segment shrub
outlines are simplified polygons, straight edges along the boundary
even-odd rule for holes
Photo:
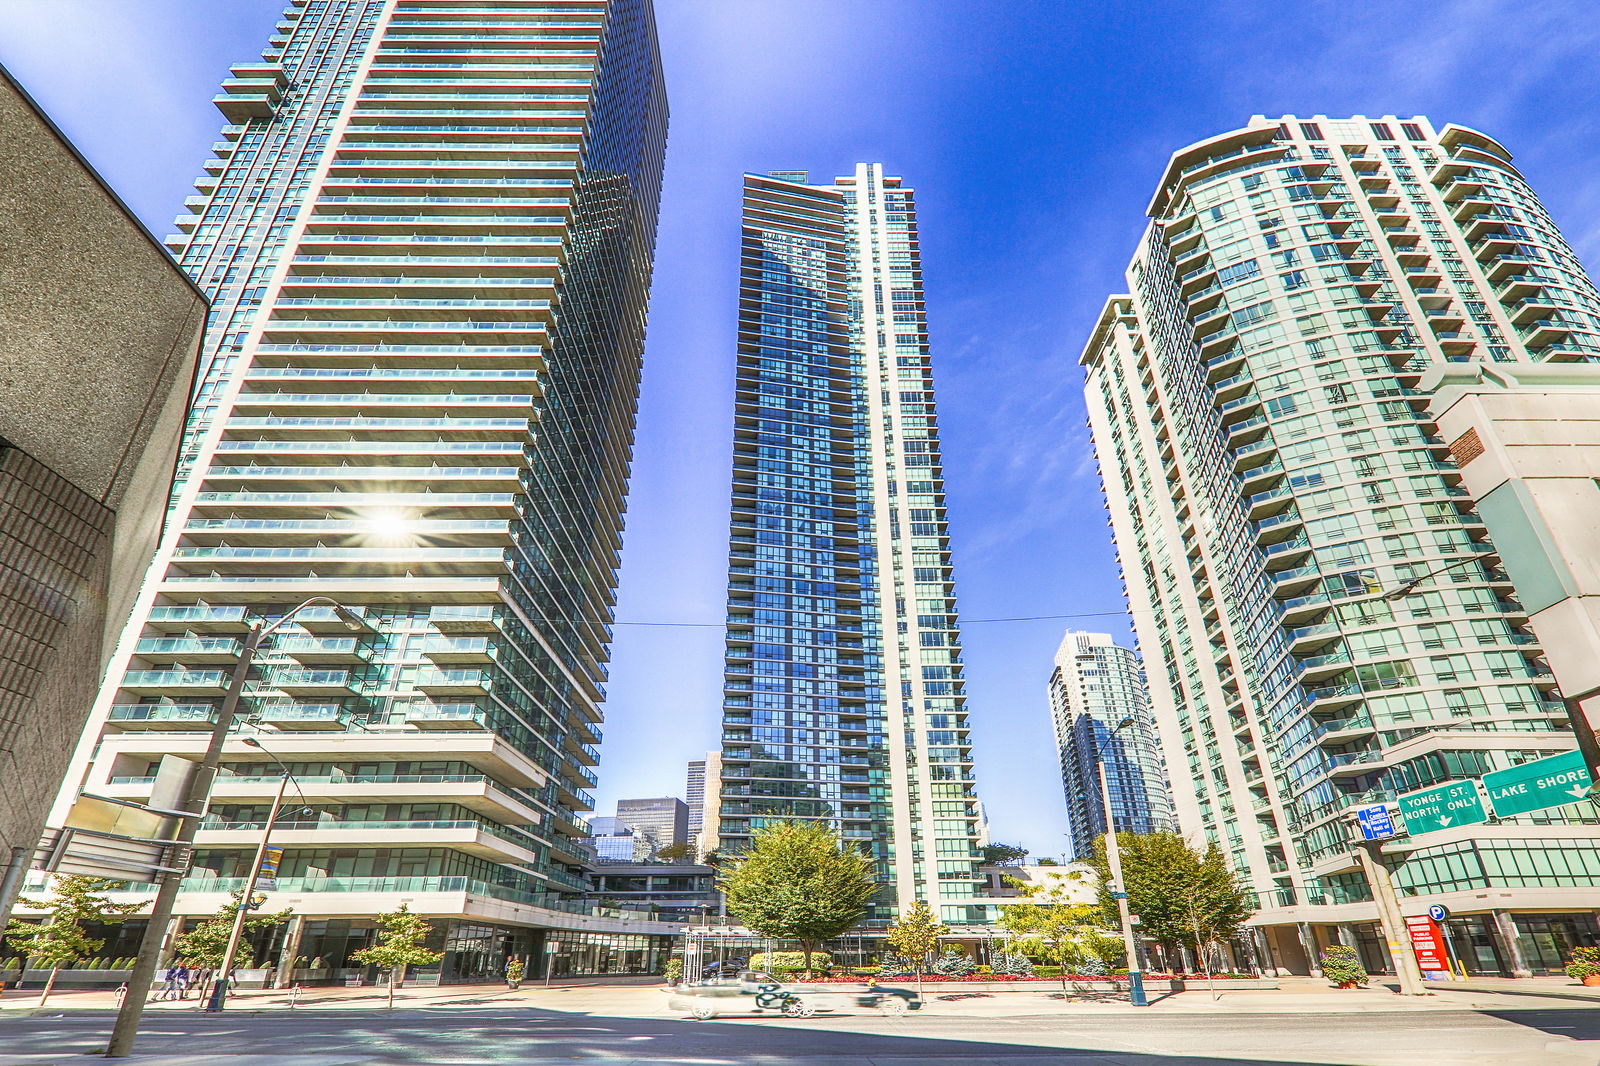
[[[1025,955],[1001,953],[996,956],[993,963],[993,973],[997,976],[1026,977],[1034,977],[1035,969],[1033,962]]]
[[[1097,956],[1090,956],[1076,967],[1077,973],[1082,976],[1099,977],[1107,975],[1107,968],[1104,960]]]
[[[748,965],[750,969],[775,973],[800,972],[807,969],[805,954],[799,951],[777,951],[769,953],[764,952],[753,954]],[[825,952],[812,952],[810,958],[810,968],[814,970],[829,971],[832,967],[831,955]]]
[[[880,958],[877,970],[878,977],[896,977],[910,975],[915,971],[909,960],[890,954],[885,954]]]
[[[677,984],[683,979],[684,967],[684,960],[680,957],[673,957],[668,960],[665,966],[664,975],[666,982],[670,984]]]
[[[1600,975],[1600,947],[1575,947],[1565,968],[1566,975],[1579,982],[1590,976]]]
[[[1325,950],[1321,956],[1321,966],[1325,978],[1337,984],[1353,983],[1365,985],[1368,981],[1369,977],[1355,948],[1350,946],[1334,945]]]
[[[952,949],[947,951],[934,962],[931,971],[934,975],[953,977],[964,977],[973,973],[976,967],[974,961],[963,952]]]

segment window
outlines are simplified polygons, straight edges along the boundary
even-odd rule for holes
[[[1426,139],[1422,129],[1419,124],[1411,123],[1402,123],[1401,128],[1406,138],[1413,141],[1421,141]]]
[[[1371,123],[1370,127],[1374,136],[1380,140],[1395,140],[1390,125],[1383,123]]]
[[[1299,123],[1299,129],[1303,137],[1309,140],[1318,140],[1322,139],[1323,135],[1319,124],[1315,123]]]

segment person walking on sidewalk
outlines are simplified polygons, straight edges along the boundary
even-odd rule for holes
[[[181,963],[175,959],[163,973],[164,982],[156,998],[160,1000],[166,1000],[179,998],[179,976]]]
[[[176,998],[180,1000],[186,999],[191,983],[191,972],[186,963],[180,959],[177,966],[177,985],[178,993]]]

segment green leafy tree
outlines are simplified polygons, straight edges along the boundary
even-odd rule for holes
[[[1140,916],[1143,934],[1169,945],[1188,945],[1198,953],[1209,942],[1232,939],[1254,912],[1249,895],[1217,846],[1212,845],[1202,852],[1192,848],[1179,834],[1162,832],[1143,834],[1121,832],[1118,839],[1130,911]],[[1096,842],[1090,865],[1101,877],[1098,905],[1102,921],[1111,926],[1119,924],[1117,906],[1111,892],[1104,836]]]
[[[1069,888],[1061,882],[1028,883],[1007,877],[1008,883],[1019,890],[1019,897],[1029,902],[1001,906],[999,924],[1019,940],[1024,951],[1061,966],[1062,991],[1067,991],[1068,972],[1080,972],[1092,962],[1102,964],[1123,954],[1121,940],[1102,927],[1101,913],[1095,905],[1073,902]]]
[[[115,904],[101,894],[117,885],[116,881],[74,874],[56,879],[50,898],[44,900],[22,899],[18,901],[24,907],[46,911],[46,917],[40,922],[11,918],[6,930],[5,941],[25,959],[50,968],[50,974],[39,1001],[41,1007],[47,1002],[61,968],[84,959],[93,958],[105,945],[105,939],[90,936],[83,925],[117,923],[139,908],[137,904]]]
[[[225,961],[226,950],[241,903],[242,891],[236,891],[215,913],[199,920],[174,939],[171,957],[184,960],[190,968],[208,970],[208,977],[199,990],[201,1000],[205,998],[207,989]],[[281,911],[246,915],[244,933],[249,934],[281,925],[293,916],[292,908]]]
[[[845,933],[861,920],[879,884],[872,878],[872,860],[857,848],[845,845],[821,824],[781,821],[757,830],[751,849],[731,859],[723,866],[719,884],[726,897],[728,911],[758,935],[799,941],[807,959],[806,977],[811,977],[810,956],[818,942]]]
[[[912,963],[920,991],[924,972],[928,964],[928,958],[939,946],[940,938],[949,932],[948,928],[935,917],[926,901],[917,899],[888,930],[886,940],[888,947]]]
[[[372,965],[388,970],[388,1008],[393,1009],[395,989],[408,967],[436,964],[443,959],[443,953],[424,948],[423,943],[432,931],[432,924],[426,919],[410,911],[408,905],[402,904],[398,910],[377,916],[379,931],[377,944],[353,953],[350,958],[360,965]]]
[[[656,850],[654,858],[659,861],[669,863],[692,862],[697,855],[693,845],[685,842],[666,845]]]
[[[1017,846],[1000,843],[983,846],[982,853],[984,863],[994,865],[1008,865],[1020,863],[1029,853],[1028,849]]]

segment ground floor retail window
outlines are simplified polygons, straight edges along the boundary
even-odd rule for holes
[[[670,938],[640,934],[614,934],[547,931],[545,950],[549,968],[546,974],[556,976],[594,974],[650,974],[662,972],[670,945]]]
[[[1591,914],[1521,914],[1513,916],[1518,932],[1518,944],[1527,967],[1536,975],[1561,973],[1570,957],[1573,948],[1581,946],[1600,946],[1600,934],[1595,915]]]

